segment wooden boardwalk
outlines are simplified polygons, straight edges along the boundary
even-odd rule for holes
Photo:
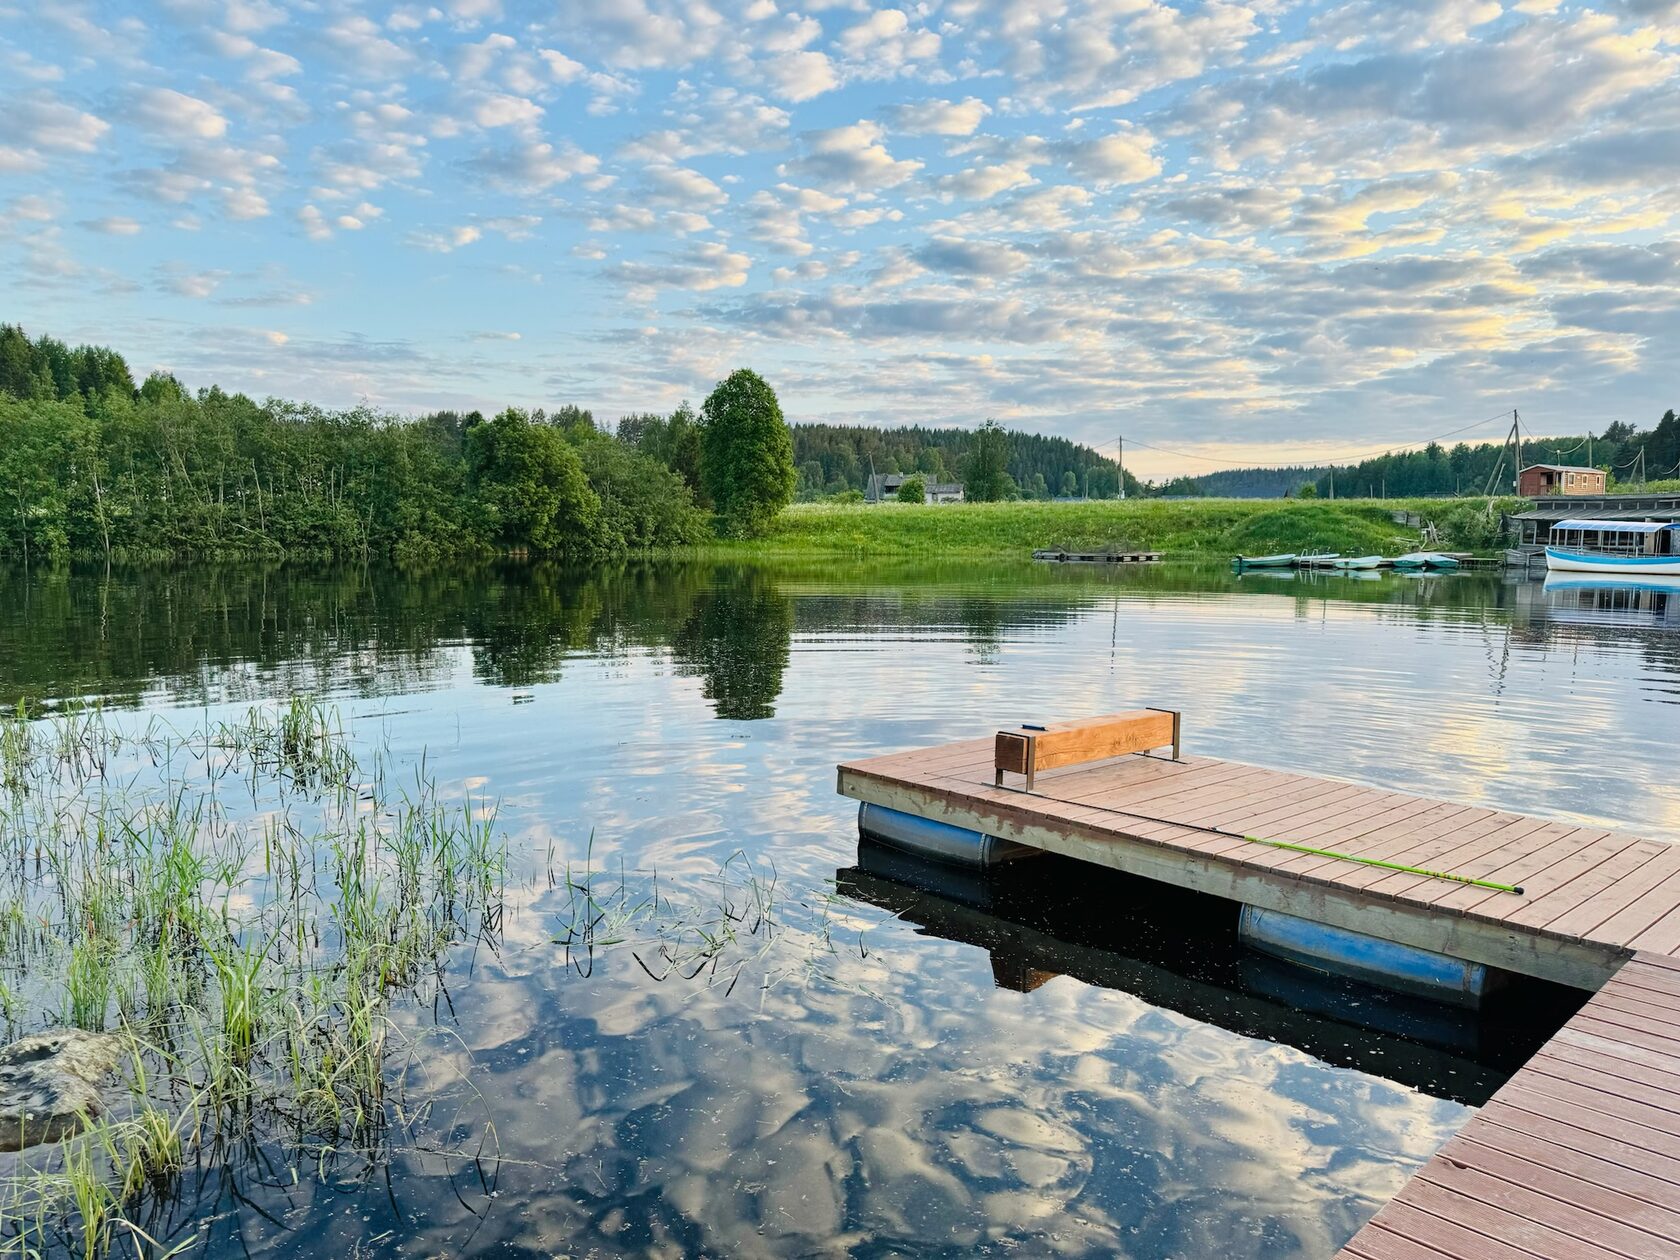
[[[1642,954],[1627,964],[1495,1095],[1338,1254],[1346,1260],[1669,1260],[1680,1255],[1680,964]]]
[[[1212,759],[1135,756],[1039,774],[1033,794],[993,785],[994,740],[989,738],[844,764],[838,788],[848,796],[1163,881],[1596,991],[1592,998],[1341,1251],[1342,1260],[1654,1260],[1680,1258],[1680,847],[1619,833]],[[1522,886],[1521,895],[1256,844],[1247,835]]]
[[[1039,774],[1035,793],[993,785],[994,742],[991,737],[842,764],[838,789],[845,795],[1158,880],[1581,988],[1597,989],[1635,952],[1680,956],[1680,846],[1589,827],[1203,757],[1135,756]],[[1522,895],[1255,844],[1248,835],[1522,886]]]

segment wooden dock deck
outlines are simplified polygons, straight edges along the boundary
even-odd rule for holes
[[[1166,882],[1588,990],[1598,988],[1635,952],[1680,956],[1680,847],[1627,834],[1204,757],[1133,756],[1041,773],[1034,793],[993,785],[994,743],[992,737],[841,764],[838,791],[847,796]],[[1520,896],[1349,861],[1285,851],[1250,842],[1248,835],[1522,886]]]
[[[994,739],[988,738],[843,764],[838,789],[847,796],[1185,887],[1594,991],[1594,996],[1343,1249],[1342,1260],[1653,1260],[1680,1257],[1680,847],[1635,836],[1203,757],[1130,756],[1038,774],[1034,793],[994,785]],[[1253,843],[1247,835],[1521,886],[1520,894]]]
[[[1628,963],[1490,1100],[1338,1254],[1345,1260],[1671,1260],[1680,1254],[1680,967],[1669,959],[1640,955]]]

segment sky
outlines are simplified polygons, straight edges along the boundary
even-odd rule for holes
[[[0,3],[0,318],[66,339],[114,345],[140,373],[168,368],[190,385],[397,411],[580,404],[604,419],[699,400],[734,367],[752,366],[775,386],[789,420],[975,425],[986,418],[1111,449],[1124,434],[1128,468],[1142,476],[1205,472],[1227,464],[1348,458],[1443,436],[1497,439],[1512,408],[1539,435],[1652,423],[1680,398],[1680,82],[1680,0],[1294,3],[1290,0],[933,0],[894,8],[832,0],[637,0],[360,4],[345,0],[161,0],[155,3]]]

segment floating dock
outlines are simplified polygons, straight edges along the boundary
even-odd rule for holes
[[[1669,1260],[1680,1255],[1680,967],[1667,958],[1641,954],[1628,963],[1487,1103],[1339,1253],[1343,1260]]]
[[[1095,760],[1022,752],[1019,741],[1084,740],[1092,722],[1006,728],[995,736],[845,763],[837,770],[840,793],[879,807],[1387,941],[1595,992],[1591,1000],[1347,1247],[1346,1260],[1548,1260],[1680,1257],[1680,847],[1616,831],[1532,817],[1223,760],[1132,751]],[[1032,772],[1032,789],[1003,780],[1016,769]]]
[[[1131,550],[1075,551],[1060,549],[1040,549],[1033,552],[1032,558],[1037,561],[1064,563],[1109,564],[1146,564],[1162,562],[1165,553],[1154,551]]]

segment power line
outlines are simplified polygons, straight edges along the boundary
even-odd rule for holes
[[[1243,468],[1260,466],[1253,459],[1238,461],[1200,455],[1146,443],[1134,437],[1127,440],[1134,446],[1182,458],[1231,467]],[[1485,427],[1496,420],[1504,420],[1509,413],[1503,411],[1481,421],[1431,438],[1387,448],[1384,453],[1393,454],[1428,445]],[[1352,459],[1371,458],[1367,450],[1292,459],[1281,458],[1276,461],[1279,466],[1297,465],[1307,467],[1343,463]],[[1102,452],[1115,443],[1110,442],[1094,448]]]

